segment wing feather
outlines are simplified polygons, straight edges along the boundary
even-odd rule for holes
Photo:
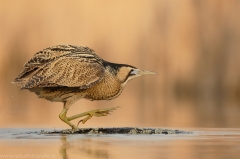
[[[76,46],[72,45],[58,45],[56,46],[50,47],[38,52],[24,65],[24,69],[20,73],[15,80],[14,83],[21,87],[22,89],[26,88],[41,87],[56,87],[61,86],[74,87],[87,88],[96,83],[102,79],[104,75],[104,68],[101,62],[103,60],[97,56],[93,50],[87,47]]]
[[[85,59],[81,59],[70,57],[66,57],[64,58],[60,58],[50,63],[44,67],[40,69],[37,73],[30,78],[23,87],[24,88],[32,88],[37,86],[40,87],[52,87],[61,86],[74,87],[78,87],[81,89],[85,89],[90,87],[96,83],[98,83],[104,76],[104,68],[101,64],[94,62],[88,61],[88,62],[83,60]]]

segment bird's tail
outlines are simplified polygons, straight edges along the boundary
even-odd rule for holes
[[[27,80],[28,79],[20,79],[16,78],[12,83],[18,86],[19,87],[21,87],[21,89],[24,89],[25,84],[26,86]]]

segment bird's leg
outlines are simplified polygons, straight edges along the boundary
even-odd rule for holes
[[[97,117],[110,115],[110,114],[112,111],[117,109],[118,108],[120,107],[111,107],[113,108],[98,109],[89,111],[82,113],[69,117],[67,117],[68,122],[69,121],[85,116],[88,116],[78,122],[78,125],[81,121],[84,124],[85,123],[94,116],[98,116]]]
[[[62,111],[59,115],[59,117],[62,121],[66,123],[70,126],[71,126],[73,130],[78,130],[78,127],[73,124],[68,121],[70,120],[68,120],[66,115],[69,108],[65,108],[65,106]]]
[[[74,103],[74,100],[67,100],[69,101],[65,101],[64,104],[62,112],[59,114],[59,117],[60,119],[71,127],[72,127],[73,132],[74,131],[78,130],[78,127],[73,124],[69,121],[67,115],[66,117],[67,111],[68,111],[70,106]]]
[[[120,107],[115,107],[102,109],[98,109],[89,111],[82,113],[69,117],[66,116],[67,112],[69,108],[72,104],[72,102],[70,101],[68,101],[64,103],[64,106],[62,111],[59,115],[59,117],[62,121],[66,123],[70,126],[71,126],[74,131],[79,129],[78,128],[78,127],[71,123],[70,121],[81,117],[87,116],[87,117],[79,121],[78,124],[81,122],[84,124],[86,121],[90,119],[94,116],[100,117],[101,116],[105,116],[109,115],[112,111],[117,109],[118,108]]]

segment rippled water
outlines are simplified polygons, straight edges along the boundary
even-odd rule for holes
[[[185,159],[203,159],[208,158],[215,159],[236,159],[240,158],[240,129],[183,129],[189,131],[193,131],[193,134],[188,134],[174,135],[170,134],[164,135],[83,135],[79,134],[69,135],[40,134],[41,129],[0,129],[0,158],[49,158],[47,159],[56,158],[72,159],[79,158],[85,158],[89,159],[96,158],[102,158],[103,159],[112,158],[116,159],[121,158],[141,158],[162,159],[160,158],[168,159],[172,158]],[[49,129],[43,129],[50,131]]]

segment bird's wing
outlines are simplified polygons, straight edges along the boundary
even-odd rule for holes
[[[87,47],[76,46],[70,45],[57,45],[55,46],[49,47],[40,51],[35,54],[34,55],[29,61],[24,64],[24,68],[17,77],[15,81],[24,78],[28,77],[30,75],[38,69],[42,67],[46,64],[52,61],[62,57],[65,56],[80,55],[86,53],[95,55],[94,50],[91,49]]]
[[[56,72],[55,68],[52,67],[53,63],[55,63],[62,58],[71,57],[74,59],[72,63],[65,64],[67,68],[68,66],[66,65],[76,65],[80,61],[75,59],[73,58],[78,58],[83,60],[81,61],[86,63],[81,63],[84,65],[82,66],[87,65],[87,67],[98,67],[99,71],[101,72],[100,65],[96,64],[96,65],[93,64],[93,60],[102,60],[95,54],[94,50],[91,49],[87,47],[76,46],[72,45],[56,45],[58,46],[53,46],[45,49],[36,53],[28,62],[24,64],[24,68],[19,74],[13,83],[14,83],[22,88],[32,88],[36,86],[49,87],[54,87],[59,86],[60,83],[65,85],[63,86],[79,85],[80,87],[81,83],[75,83],[75,84],[67,82],[64,83],[62,80],[58,79],[59,83],[55,83],[57,82],[52,79],[57,75],[52,76],[54,77],[49,77],[44,74],[44,72],[48,72],[52,69]],[[78,68],[75,70],[77,71],[80,69]],[[64,60],[62,62],[64,65]],[[89,61],[91,64],[88,63]]]
[[[73,57],[69,57],[59,58],[36,70],[36,72],[31,75],[22,87],[23,88],[44,87],[55,87],[60,86],[75,87],[79,87],[80,89],[84,89],[88,88],[97,83],[104,77],[104,73],[105,73],[103,65],[97,62],[93,59],[87,58],[79,58]]]

